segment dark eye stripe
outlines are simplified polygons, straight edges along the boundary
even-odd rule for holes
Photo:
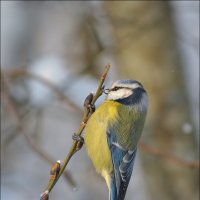
[[[124,89],[135,90],[139,90],[145,92],[146,92],[144,88],[143,87],[143,86],[133,89],[132,89],[128,87],[117,87],[117,86],[109,90],[109,92],[112,91],[116,91],[120,89]]]
[[[123,88],[124,87],[115,87],[111,89],[109,90],[111,91],[116,91]]]
[[[116,91],[120,89],[127,89],[131,90],[131,88],[127,87],[115,87],[109,90],[110,91]]]

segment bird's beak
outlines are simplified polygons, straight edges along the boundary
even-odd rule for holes
[[[103,93],[107,95],[108,94],[110,90],[107,88],[105,89],[104,89]]]

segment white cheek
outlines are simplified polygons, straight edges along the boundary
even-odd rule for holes
[[[119,89],[121,90],[113,91],[109,92],[108,96],[107,97],[108,100],[112,100],[121,99],[125,98],[133,94],[133,92],[131,90],[127,89]]]

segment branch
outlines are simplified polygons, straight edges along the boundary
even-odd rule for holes
[[[169,160],[169,161],[179,165],[191,168],[198,168],[200,167],[199,162],[199,160],[189,161],[187,161],[178,157],[164,153],[160,151],[160,150],[143,143],[140,143],[139,148],[140,146],[140,149],[146,153],[156,156],[163,159]]]
[[[64,170],[69,162],[71,158],[75,153],[81,149],[82,145],[78,140],[75,140],[73,143],[71,148],[63,163],[61,167],[59,167],[59,172],[58,172],[55,177],[53,173],[54,178],[50,177],[49,183],[46,189],[42,194],[41,196],[41,200],[46,200],[49,198],[49,194],[58,180],[62,174]],[[93,95],[90,104],[90,106],[93,107],[96,101],[102,94],[104,88],[103,84],[109,70],[110,66],[111,65],[107,64],[103,73],[97,90],[94,96]],[[85,106],[84,115],[82,121],[78,130],[76,134],[74,135],[77,137],[81,137],[81,135],[85,127],[90,116],[91,110],[90,111],[89,107]],[[91,93],[90,95],[87,97],[91,97]],[[56,164],[57,163],[53,164],[56,165]],[[86,99],[87,101],[87,98]]]
[[[14,102],[8,93],[9,87],[5,74],[2,74],[2,82],[4,87],[5,88],[1,90],[1,96],[4,101],[7,105],[8,108],[13,115],[17,128],[17,133],[18,133],[22,134],[28,143],[34,151],[38,154],[45,160],[50,164],[52,165],[54,162],[50,155],[49,155],[41,149],[41,147],[27,134],[22,125],[21,119]],[[76,187],[75,181],[73,179],[71,175],[67,172],[65,172],[64,175],[65,178],[72,187]]]
[[[30,72],[30,71],[23,69],[13,69],[11,70],[6,70],[2,71],[2,74],[6,74],[9,78],[15,79],[13,78],[23,77],[27,78],[27,77],[35,80],[45,85],[55,93],[59,99],[65,103],[67,105],[71,107],[77,111],[80,112],[80,108],[75,104],[65,95],[64,94],[57,86],[50,81],[46,79],[41,76]]]

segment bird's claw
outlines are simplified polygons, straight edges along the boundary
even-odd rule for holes
[[[78,135],[75,133],[74,134],[72,137],[73,140],[84,143],[84,138],[82,136]]]
[[[78,135],[75,133],[74,134],[72,137],[73,140],[77,142],[76,149],[77,151],[81,149],[84,143],[84,138],[82,136]]]
[[[89,106],[88,104],[88,107],[90,111],[91,114],[95,112],[95,105],[90,104]]]
[[[103,90],[103,93],[107,95],[108,95],[109,91],[109,89],[107,88]]]

